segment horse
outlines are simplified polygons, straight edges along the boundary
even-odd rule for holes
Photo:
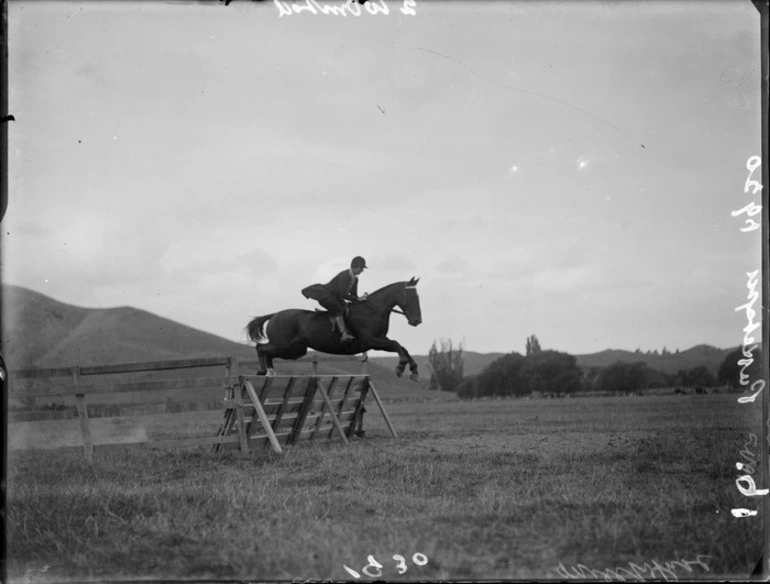
[[[399,312],[404,315],[411,326],[417,326],[422,322],[419,298],[416,288],[419,278],[412,277],[408,282],[397,282],[386,286],[372,293],[363,301],[352,303],[348,308],[346,320],[355,340],[342,343],[330,312],[317,310],[289,309],[253,318],[245,327],[251,340],[255,341],[260,367],[259,375],[274,376],[273,358],[295,360],[305,355],[309,348],[324,353],[343,355],[353,355],[371,350],[378,350],[398,353],[399,357],[396,374],[400,377],[408,363],[410,368],[410,380],[418,380],[418,369],[417,364],[406,349],[398,342],[387,338],[390,312]]]

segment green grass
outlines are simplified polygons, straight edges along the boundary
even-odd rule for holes
[[[352,579],[342,565],[361,573],[371,554],[383,565],[382,578],[393,580],[560,578],[558,569],[581,565],[599,571],[646,563],[701,560],[708,567],[675,568],[678,579],[749,574],[760,555],[761,518],[735,519],[729,512],[734,507],[757,508],[735,488],[735,464],[750,432],[759,432],[758,408],[737,405],[734,396],[701,396],[512,400],[392,405],[387,408],[400,436],[391,440],[375,407],[370,407],[365,424],[367,438],[343,447],[338,441],[289,447],[282,458],[264,450],[245,459],[236,453],[213,455],[205,449],[97,450],[93,467],[86,464],[79,453],[13,453],[9,475],[9,575],[20,580],[26,572],[45,579],[155,578]],[[406,557],[406,573],[398,575],[394,554]],[[418,552],[428,557],[428,565],[416,566],[411,559]],[[168,433],[170,416],[162,424]]]

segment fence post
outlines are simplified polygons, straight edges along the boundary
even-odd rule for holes
[[[93,443],[90,428],[86,401],[85,400],[85,394],[81,393],[77,393],[77,388],[80,383],[80,367],[76,366],[72,368],[73,382],[76,388],[76,395],[75,393],[78,414],[86,461],[90,464],[93,463]]]
[[[239,376],[238,380],[235,384],[229,381],[230,389],[230,395],[234,403],[235,409],[237,431],[238,431],[241,452],[244,456],[249,454],[248,441],[245,428],[243,405],[243,387]],[[227,371],[230,378],[239,375],[239,365],[236,357],[231,357],[228,362]]]
[[[359,409],[357,408],[355,419],[355,429],[352,423],[349,430],[354,432],[359,437],[365,437],[365,432],[363,428],[363,417],[366,412],[365,403],[366,393],[362,391],[362,396]],[[364,352],[364,357],[361,363],[361,373],[368,378],[368,354]]]

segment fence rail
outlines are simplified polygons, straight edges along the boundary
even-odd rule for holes
[[[215,357],[183,360],[135,363],[99,366],[17,370],[9,372],[9,397],[25,405],[9,408],[8,421],[12,423],[79,419],[82,446],[61,446],[62,449],[82,448],[88,461],[92,462],[94,446],[124,447],[215,445],[238,443],[240,437],[223,435],[188,438],[153,440],[144,438],[95,443],[92,434],[91,419],[159,414],[176,414],[190,412],[221,411],[226,412],[234,407],[228,398],[241,383],[242,379],[237,373],[245,368],[258,367],[258,361],[241,361],[234,357]],[[156,380],[134,381],[85,380],[90,376],[98,376],[210,367],[224,367],[224,375]],[[172,392],[176,390],[196,390],[198,395],[168,397],[152,396],[139,402],[89,403],[88,396],[99,398],[111,394]],[[354,361],[357,357],[333,356],[320,358],[315,354],[297,361],[313,363],[313,376],[317,377],[317,362],[333,362]],[[41,406],[36,403],[37,399],[50,397],[60,398],[75,398],[70,403]],[[34,450],[40,448],[16,445],[15,450]],[[217,400],[213,395],[214,391],[220,392]]]

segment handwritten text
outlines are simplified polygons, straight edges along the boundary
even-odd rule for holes
[[[329,15],[346,17],[351,16],[359,17],[364,14],[376,15],[380,14],[385,15],[391,14],[385,0],[367,0],[362,3],[355,0],[350,0],[337,4],[328,4],[322,3],[317,0],[306,0],[302,2],[290,2],[279,0],[273,0],[279,11],[279,17],[303,13]],[[416,0],[404,0],[400,12],[405,15],[416,15]]]
[[[633,562],[628,562],[628,568],[618,567],[611,569],[602,570],[590,568],[583,564],[579,564],[568,569],[561,562],[556,570],[560,577],[567,579],[601,579],[605,581],[611,581],[615,579],[619,581],[635,580],[642,581],[649,579],[654,580],[675,581],[679,579],[676,573],[677,570],[683,570],[689,573],[693,572],[692,566],[699,566],[706,572],[710,571],[708,565],[702,560],[713,556],[699,555],[695,561],[679,560],[669,561],[662,564],[657,561],[645,562],[640,565]]]
[[[367,576],[375,578],[381,577],[383,565],[378,562],[373,555],[369,555],[367,559],[369,563],[362,568],[362,572]],[[406,559],[401,555],[396,554],[391,557],[396,563],[396,569],[399,574],[404,574],[407,570]],[[428,562],[428,557],[421,553],[415,553],[412,557],[412,562],[418,566],[425,566]],[[342,566],[349,574],[355,578],[362,578],[359,573],[345,565]]]
[[[734,218],[745,213],[748,217],[745,221],[746,226],[739,231],[743,232],[754,231],[760,227],[759,223],[752,218],[760,212],[762,208],[761,206],[752,201],[743,208],[731,213]],[[749,194],[749,189],[752,189],[751,194],[755,195],[762,190],[763,185],[752,178],[753,174],[756,169],[761,167],[761,158],[758,156],[753,156],[748,159],[746,166],[749,171],[749,175],[744,186],[744,192]]]
[[[759,298],[758,285],[759,269],[747,273],[748,301],[735,309],[735,311],[744,310],[748,323],[743,329],[744,334],[741,351],[743,358],[737,361],[741,368],[739,374],[739,384],[744,387],[750,384],[751,395],[739,397],[738,402],[742,404],[753,403],[765,388],[766,383],[764,379],[758,379],[752,382],[747,370],[754,360],[753,352],[758,346],[752,333],[761,326],[761,322],[754,321],[757,314],[754,306]],[[735,467],[744,474],[736,478],[736,486],[741,494],[748,497],[763,496],[770,493],[770,489],[757,489],[753,476],[754,466],[738,462]],[[763,189],[762,184],[752,178],[755,171],[761,167],[761,157],[753,156],[748,159],[746,164],[749,174],[744,185],[744,193],[755,195]],[[740,232],[750,232],[759,228],[760,224],[752,218],[762,210],[761,206],[753,202],[739,210],[732,212],[732,216],[736,217],[745,213],[747,217],[745,221],[746,227],[742,228]],[[731,510],[732,516],[740,518],[757,516],[757,511],[741,508]],[[745,447],[741,454],[745,456],[744,451],[752,455],[750,462],[756,463],[752,453]],[[756,436],[752,434],[754,441],[756,443]]]

